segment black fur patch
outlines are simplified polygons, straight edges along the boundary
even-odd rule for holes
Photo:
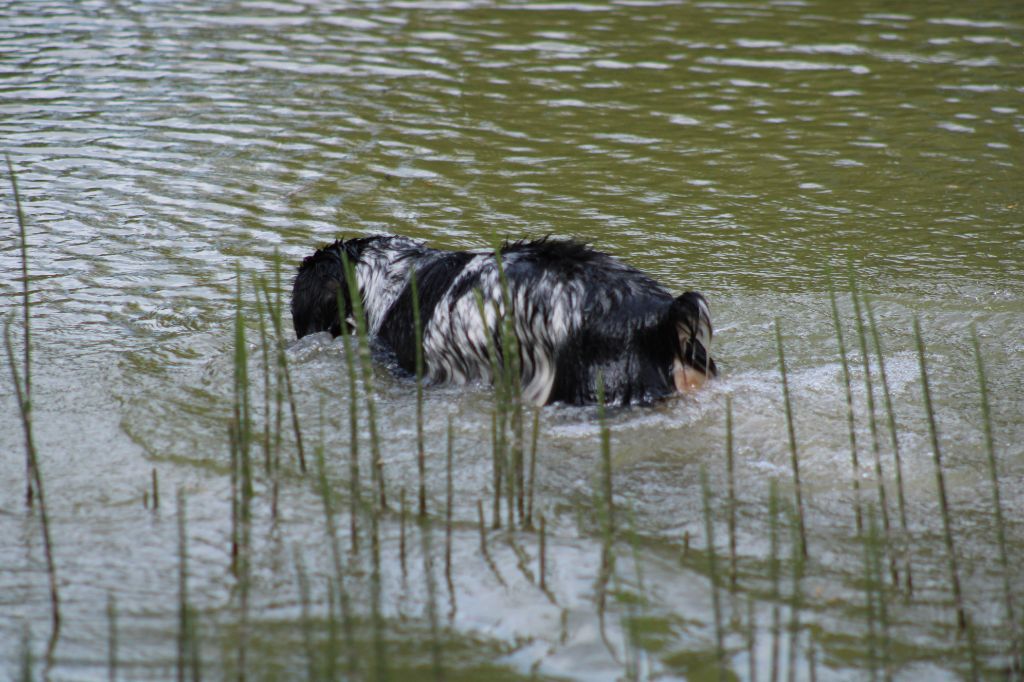
[[[415,271],[421,323],[424,327],[433,316],[434,310],[453,282],[473,256],[465,252],[435,252],[435,257],[418,266]],[[378,339],[392,350],[400,367],[409,373],[414,373],[416,353],[412,287],[410,281],[388,311],[378,332]]]
[[[353,312],[341,262],[342,251],[351,260],[374,341],[406,371],[415,372],[416,343],[410,273],[415,272],[423,330],[425,373],[432,382],[490,380],[492,370],[488,344],[501,355],[501,319],[510,316],[518,350],[524,396],[538,404],[559,401],[576,404],[595,403],[602,383],[605,402],[612,404],[649,403],[677,392],[674,371],[685,366],[714,377],[718,371],[707,350],[713,333],[705,299],[693,291],[675,297],[644,273],[582,243],[568,240],[545,239],[506,243],[499,252],[508,289],[503,295],[494,253],[438,251],[404,237],[382,236],[335,242],[304,260],[295,281],[291,312],[298,337],[325,329],[336,335],[349,330],[337,315],[339,295],[347,318]],[[480,317],[478,291],[485,303],[486,319]]]

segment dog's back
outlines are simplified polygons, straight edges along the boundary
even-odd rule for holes
[[[718,370],[707,352],[713,331],[705,299],[691,291],[675,298],[649,277],[610,256],[573,241],[546,239],[508,243],[500,252],[525,398],[539,405],[559,401],[576,404],[597,402],[601,380],[606,402],[618,404],[646,403],[699,385]],[[339,293],[346,318],[353,314],[341,264],[342,252],[352,262],[371,333],[409,373],[415,370],[415,342],[410,274],[415,269],[423,332],[423,348],[427,375],[432,382],[491,380],[492,351],[503,352],[501,326],[507,306],[495,254],[430,250],[419,242],[398,237],[373,237],[332,244],[304,261],[295,282],[292,309],[297,336],[327,329],[336,335],[346,328],[337,314]],[[325,301],[332,298],[333,319]],[[484,304],[484,319],[480,314],[480,296]]]

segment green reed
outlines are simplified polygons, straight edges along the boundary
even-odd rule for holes
[[[714,619],[716,650],[716,662],[719,680],[726,676],[725,670],[726,666],[722,609],[718,586],[717,557],[714,536],[714,526],[711,509],[711,496],[706,467],[702,465],[700,471],[700,479],[707,550],[707,564]]]
[[[770,546],[769,569],[769,575],[771,584],[772,616],[771,632],[772,640],[771,649],[770,678],[771,682],[777,682],[779,673],[780,637],[781,624],[780,619],[780,607],[779,602],[781,598],[780,579],[779,540],[779,497],[777,481],[773,478],[770,482],[769,499],[769,542]]]
[[[890,647],[891,637],[888,604],[889,595],[887,593],[882,558],[886,552],[884,535],[880,536],[878,525],[876,507],[869,507],[868,532],[864,539],[865,589],[871,638],[870,651],[873,676],[880,665],[883,679],[888,682],[893,678]]]
[[[748,660],[748,676],[749,682],[757,682],[757,676],[756,639],[757,627],[755,609],[755,604],[753,598],[748,598],[746,602],[747,606],[747,621],[746,644]]]
[[[538,559],[539,567],[539,588],[546,593],[551,594],[548,592],[546,579],[547,573],[547,557],[546,546],[547,542],[546,535],[546,519],[544,515],[540,513],[539,520],[539,555]]]
[[[263,381],[263,428],[261,440],[261,446],[263,453],[264,473],[268,478],[272,478],[272,459],[271,378],[270,345],[266,321],[266,316],[270,313],[265,308],[259,294],[263,283],[261,278],[254,276],[252,280],[252,286],[255,293],[254,299],[260,342],[260,365]],[[277,512],[276,505],[272,505],[272,517],[277,519]]]
[[[492,240],[501,296],[500,333],[501,345],[500,349],[504,404],[501,411],[504,418],[500,420],[505,461],[508,504],[509,528],[514,526],[516,513],[520,524],[524,523],[525,515],[524,478],[524,411],[521,380],[522,372],[521,350],[514,327],[516,302],[505,270],[501,246],[496,234]],[[511,432],[511,449],[504,432],[506,428]]]
[[[887,417],[888,427],[894,460],[897,491],[897,499],[901,531],[903,540],[902,544],[903,564],[907,594],[913,594],[913,581],[907,515],[901,456],[893,403],[889,386],[882,344],[870,298],[865,295],[864,302],[873,342],[877,354],[880,379]]]
[[[262,448],[264,456],[264,472],[269,481],[271,493],[271,517],[275,522],[279,516],[280,474],[280,457],[282,438],[284,391],[283,366],[277,359],[276,350],[280,345],[272,340],[265,319],[278,317],[279,312],[272,309],[266,279],[257,276],[253,278],[256,308],[259,323],[264,401]],[[275,361],[271,361],[271,354],[275,354]],[[274,267],[279,271],[279,263]]]
[[[451,605],[450,615],[453,619],[456,610],[455,591],[452,575],[453,511],[453,499],[454,495],[453,480],[453,420],[450,413],[447,418],[447,424],[445,494],[445,531],[444,572]]]
[[[540,428],[540,410],[534,407],[533,414],[533,419],[531,437],[531,444],[529,461],[528,478],[526,483],[527,489],[527,497],[526,516],[524,526],[528,529],[533,529],[533,519],[535,492],[537,452]]]
[[[926,351],[921,332],[920,320],[915,316],[913,325],[918,354],[922,385],[922,390],[935,468],[939,502],[943,526],[952,593],[957,617],[957,625],[961,632],[967,628],[967,620],[961,588],[959,571],[951,523],[950,512],[947,496],[938,431],[931,396],[930,384],[927,367]]]
[[[108,681],[115,682],[118,675],[118,644],[117,613],[116,598],[113,592],[108,592],[106,610],[108,630],[107,666],[108,670]]]
[[[365,399],[370,437],[371,455],[371,476],[377,491],[379,509],[388,510],[384,464],[381,454],[377,423],[376,402],[373,379],[373,371],[368,326],[354,265],[348,258],[346,253],[342,251],[342,263],[348,288],[352,311],[356,326],[357,348]]]
[[[871,554],[874,544],[869,536],[862,536],[862,543],[863,577],[867,634],[865,640],[867,657],[871,680],[875,682],[878,678],[879,656],[878,652],[879,642],[877,619],[877,604],[878,598],[875,593],[877,585],[873,579]],[[872,506],[869,510],[869,524],[874,518],[874,509]]]
[[[484,516],[482,500],[477,499],[477,506],[480,543],[480,550],[482,556],[500,584],[505,587],[506,583],[491,556],[488,546],[486,525]]]
[[[437,606],[437,588],[434,573],[433,544],[432,530],[433,522],[430,517],[425,516],[418,521],[421,538],[421,551],[423,562],[423,569],[427,599],[427,618],[431,635],[431,662],[434,679],[439,681],[445,679],[443,656],[443,649],[441,645],[439,620]]]
[[[153,503],[153,510],[158,510],[160,501],[158,477],[156,468],[155,467],[151,469],[151,491]]]
[[[177,494],[178,568],[178,618],[176,675],[178,682],[183,682],[188,678],[195,682],[200,679],[200,651],[198,629],[195,612],[190,603],[188,585],[188,556],[186,502],[184,491],[179,488]]]
[[[780,319],[776,316],[775,321],[776,340],[783,391],[788,436],[796,504],[798,516],[798,523],[801,553],[804,558],[808,558],[808,550],[802,489],[801,483],[793,413],[792,408],[783,345]]]
[[[339,601],[337,583],[333,577],[327,576],[326,581],[327,598],[326,602],[327,622],[327,644],[324,657],[324,673],[325,679],[330,680],[338,679],[339,637],[338,628],[337,605]]]
[[[275,251],[275,299],[271,302],[269,290],[264,286],[262,292],[267,309],[271,312],[270,317],[276,339],[277,370],[279,378],[277,386],[280,386],[282,379],[290,412],[293,432],[296,444],[297,458],[300,470],[304,475],[307,469],[306,465],[304,444],[290,368],[287,358],[286,346],[282,320],[282,316],[280,259]],[[278,395],[278,423],[277,434],[282,433],[280,428],[282,396]]]
[[[32,653],[31,632],[29,625],[26,622],[23,627],[19,650],[19,674],[18,679],[22,682],[33,682],[33,672],[34,662]]]
[[[830,276],[828,281],[832,315],[837,341],[843,377],[847,410],[847,421],[850,445],[852,473],[852,480],[857,536],[861,537],[863,533],[863,517],[860,484],[860,468],[858,456],[855,417],[851,385],[851,380],[846,348],[837,303],[835,290]]]
[[[404,586],[407,576],[406,545],[407,504],[406,506],[406,491],[404,487],[400,488],[399,516],[399,526],[400,530],[399,539],[399,555],[403,584]]]
[[[503,415],[508,403],[506,395],[508,387],[504,380],[504,373],[501,369],[500,349],[496,347],[492,334],[487,332],[487,306],[481,290],[477,288],[474,292],[477,309],[485,335],[486,346],[491,366],[491,375],[494,387],[495,401],[496,405],[492,415],[492,457],[493,493],[492,526],[496,529],[501,527],[501,497],[504,463],[504,423],[499,415]],[[491,306],[497,319],[498,312]]]
[[[312,681],[318,679],[313,633],[313,625],[311,615],[311,603],[309,583],[302,557],[298,547],[293,547],[293,557],[299,594],[300,614],[300,627],[306,664],[307,680]]]
[[[973,323],[971,329],[971,340],[974,354],[979,387],[979,396],[985,446],[991,486],[993,506],[999,552],[999,560],[1003,581],[1003,597],[1007,623],[1010,631],[1010,644],[1011,666],[1014,672],[1019,676],[1021,669],[1020,636],[1015,614],[1014,597],[1010,582],[1011,575],[1008,554],[1005,524],[1002,508],[998,463],[996,458],[989,400],[987,378],[976,327]]]
[[[732,402],[731,396],[726,396],[726,451],[728,522],[729,564],[729,581],[730,589],[734,594],[737,588],[738,572],[736,528],[737,524],[737,506],[735,486],[735,473]]]
[[[427,516],[426,489],[424,421],[424,397],[423,393],[424,375],[423,323],[422,322],[416,273],[414,268],[410,268],[410,283],[414,321],[415,358],[416,398],[416,426],[417,460],[419,479],[418,499],[419,505],[418,510],[419,518],[423,520]]]
[[[899,585],[899,577],[895,557],[892,552],[891,529],[886,488],[884,479],[874,397],[874,390],[867,337],[856,281],[851,271],[850,277],[851,297],[853,302],[856,327],[860,349],[865,387],[868,417],[872,448],[877,492],[881,513],[884,550],[889,557],[890,574],[894,585]]]
[[[359,457],[358,379],[356,365],[356,353],[346,328],[348,323],[343,294],[339,292],[337,299],[338,316],[342,327],[341,337],[345,361],[348,391],[349,439],[349,506],[351,554],[357,554],[359,549],[359,532],[358,525],[359,513],[362,496]]]
[[[335,505],[333,489],[327,475],[324,444],[322,440],[314,448],[314,455],[316,467],[316,473],[317,493],[320,498],[328,544],[330,549],[335,580],[341,581],[345,573],[342,554],[338,536],[336,520],[337,511]]]
[[[605,402],[604,379],[602,371],[597,373],[597,408],[600,439],[601,471],[601,485],[603,509],[603,531],[606,544],[610,544],[616,532],[616,518],[613,487],[613,474],[611,458],[610,429],[608,425]]]
[[[803,604],[802,582],[806,565],[806,560],[799,549],[800,545],[798,537],[793,537],[790,544],[791,548],[792,580],[791,594],[789,602],[790,613],[787,676],[788,682],[795,682],[797,667],[797,654],[799,649],[801,628],[800,617]],[[794,526],[791,511],[790,512],[790,524],[791,533]]]
[[[24,342],[23,357],[23,377],[19,375],[10,333],[10,319],[4,319],[4,343],[20,413],[26,447],[26,505],[31,509],[34,505],[34,496],[38,498],[39,515],[49,582],[51,626],[51,632],[46,653],[47,667],[51,665],[60,634],[62,620],[58,576],[43,482],[43,477],[33,433],[31,304],[26,223],[16,176],[10,157],[4,154],[12,189],[19,235],[22,288],[22,309]]]

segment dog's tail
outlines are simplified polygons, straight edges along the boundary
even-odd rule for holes
[[[292,318],[297,338],[322,331],[329,331],[334,337],[342,334],[342,321],[339,315],[339,294],[341,297],[347,319],[351,307],[341,254],[346,245],[341,240],[317,250],[314,254],[305,258],[299,268],[293,286],[291,305]]]
[[[713,334],[713,329],[707,302],[702,294],[695,292],[685,292],[673,301],[672,311],[676,326],[679,344],[676,360],[673,367],[673,374],[677,389],[682,392],[698,388],[708,379],[717,376],[717,367],[710,354],[710,346]]]

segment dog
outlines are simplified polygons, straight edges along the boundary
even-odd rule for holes
[[[550,238],[506,242],[498,252],[444,251],[403,236],[382,235],[334,241],[303,260],[294,281],[291,309],[296,337],[328,330],[335,337],[355,330],[355,309],[346,277],[346,264],[357,283],[368,334],[377,348],[388,352],[403,371],[415,374],[417,353],[413,301],[418,300],[424,377],[429,383],[491,381],[507,350],[501,340],[516,348],[522,397],[539,406],[557,402],[579,405],[598,403],[600,396],[609,405],[647,404],[699,388],[718,371],[709,351],[713,331],[707,302],[700,293],[686,292],[676,298],[653,279],[609,255],[576,241]]]

